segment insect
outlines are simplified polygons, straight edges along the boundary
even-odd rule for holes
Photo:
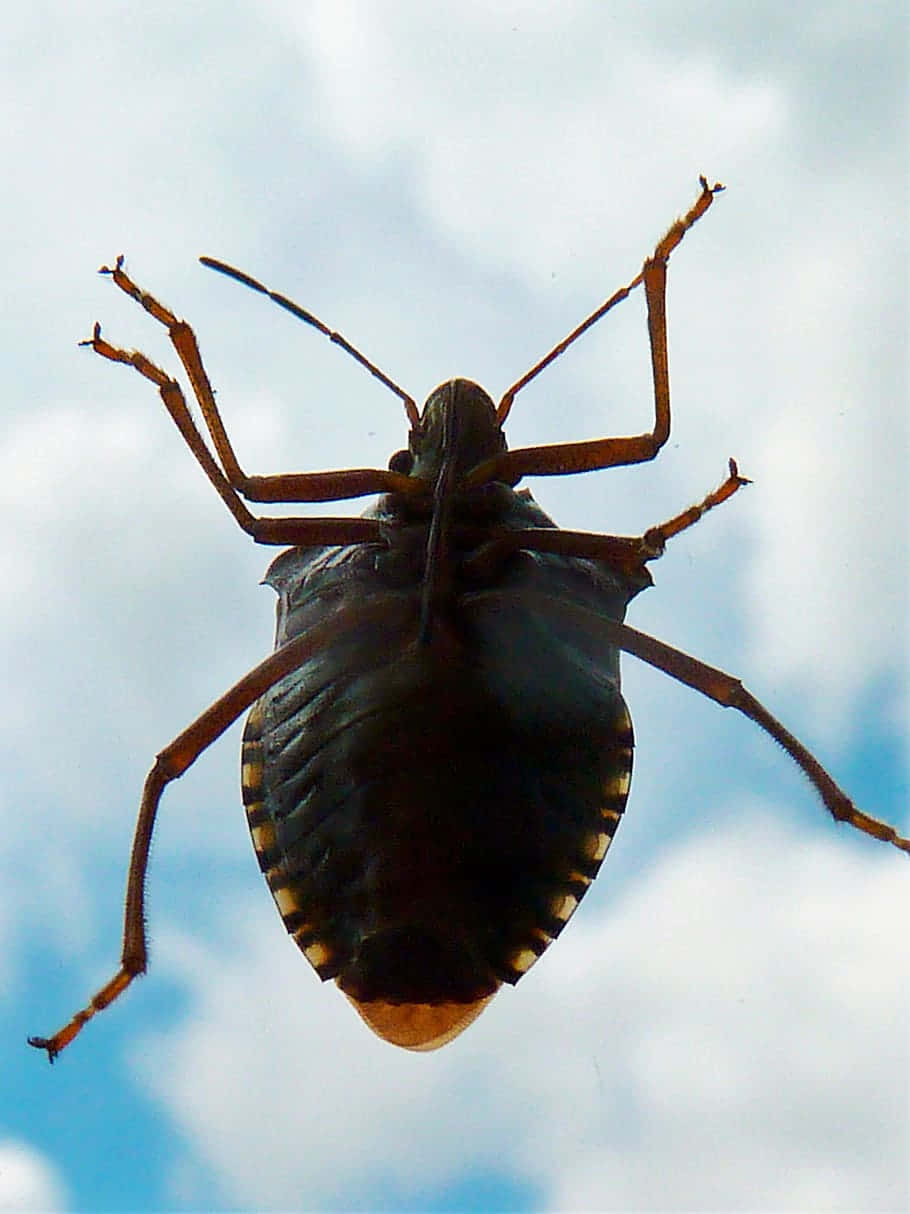
[[[403,401],[410,425],[408,448],[393,455],[388,468],[247,477],[228,439],[192,329],[127,277],[122,257],[103,272],[167,329],[192,386],[210,442],[196,426],[179,384],[142,354],[109,345],[97,324],[87,344],[105,358],[129,365],[154,384],[185,442],[241,528],[259,543],[284,546],[265,579],[278,593],[276,649],[159,753],[144,786],[129,866],[121,963],[115,975],[54,1036],[28,1038],[53,1061],[96,1013],[111,1004],[146,967],[145,881],[154,822],[161,793],[245,710],[241,787],[255,852],[285,925],[321,979],[333,979],[377,1035],[404,1048],[429,1051],[450,1041],[475,1019],[503,983],[516,983],[560,933],[600,869],[625,807],[632,769],[633,727],[620,691],[619,651],[632,654],[723,705],[736,708],[777,740],[807,775],[834,818],[910,853],[910,840],[856,808],[819,763],[736,679],[623,624],[627,604],[652,581],[646,565],[662,556],[666,543],[747,484],[731,459],[728,476],[704,500],[634,538],[559,530],[518,483],[526,475],[563,475],[650,461],[667,440],[670,425],[665,303],[667,259],[723,187],[700,179],[700,196],[657,245],[641,270],[508,389],[496,407],[482,387],[461,378],[440,385],[419,412],[413,399],[341,335],[284,296],[219,261],[201,260],[269,298],[330,338]],[[655,414],[650,433],[508,450],[502,428],[517,394],[599,319],[640,285],[646,296]],[[244,503],[342,500],[380,493],[378,505],[359,518],[255,517]]]

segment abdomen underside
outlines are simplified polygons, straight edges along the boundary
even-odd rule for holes
[[[323,980],[333,978],[377,1032],[412,1048],[431,1048],[448,1039],[478,1013],[502,982],[516,983],[561,930],[596,875],[625,806],[632,765],[632,727],[620,692],[615,652],[605,657],[521,600],[523,578],[492,594],[484,588],[463,594],[427,644],[418,640],[414,595],[386,591],[390,607],[380,626],[353,629],[274,687],[251,711],[244,736],[243,791],[256,853],[288,930]]]

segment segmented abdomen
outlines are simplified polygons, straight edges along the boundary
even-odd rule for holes
[[[435,626],[430,644],[418,641],[418,591],[386,589],[348,568],[335,586],[323,576],[316,595],[278,586],[285,600],[283,639],[311,623],[343,594],[387,597],[383,621],[350,629],[269,691],[249,713],[243,748],[243,795],[257,856],[287,928],[322,979],[334,978],[377,1032],[411,1048],[432,1048],[461,1030],[502,982],[516,983],[562,929],[597,873],[624,809],[632,767],[632,728],[619,688],[617,654],[600,651],[521,599],[528,575],[495,592],[466,592]],[[429,1008],[448,1008],[441,1033],[418,1026],[413,1041],[402,1039],[398,1020]],[[397,1020],[392,1029],[374,1022],[370,1008],[379,1016]],[[362,551],[353,560],[358,569],[370,566]]]
[[[424,649],[410,630],[357,638],[311,660],[260,700],[250,715],[244,739],[244,799],[259,859],[287,926],[322,978],[341,976],[341,984],[364,999],[465,1000],[490,992],[500,980],[515,981],[558,933],[597,871],[625,805],[632,760],[632,728],[618,689],[587,686],[586,703],[578,704],[583,672],[548,663],[542,649],[529,646],[509,659],[524,664],[504,675],[497,655],[450,637]]]

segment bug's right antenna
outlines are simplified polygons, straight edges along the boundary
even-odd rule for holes
[[[332,342],[338,345],[402,400],[412,429],[419,425],[419,411],[413,398],[402,389],[346,339],[342,334],[332,330],[313,314],[282,294],[276,293],[245,273],[220,261],[203,255],[199,260],[206,267],[215,270],[264,295],[299,319],[314,327]]]

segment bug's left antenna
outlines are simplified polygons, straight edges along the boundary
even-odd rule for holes
[[[654,262],[667,262],[671,253],[681,241],[686,233],[700,218],[711,205],[715,196],[726,188],[718,182],[711,186],[703,174],[699,179],[701,190],[699,197],[687,213],[673,224],[639,274],[629,283],[618,290],[533,366],[505,392],[497,408],[497,416],[501,425],[510,412],[515,396],[520,391],[563,353],[571,345],[615,306],[627,297],[637,287],[645,281],[647,267]]]
[[[410,426],[415,429],[419,424],[419,411],[413,398],[347,340],[343,335],[331,329],[316,316],[287,297],[270,289],[249,275],[223,262],[203,255],[199,260],[206,267],[217,271],[264,295],[299,319],[315,328],[332,342],[340,347],[403,401]]]

